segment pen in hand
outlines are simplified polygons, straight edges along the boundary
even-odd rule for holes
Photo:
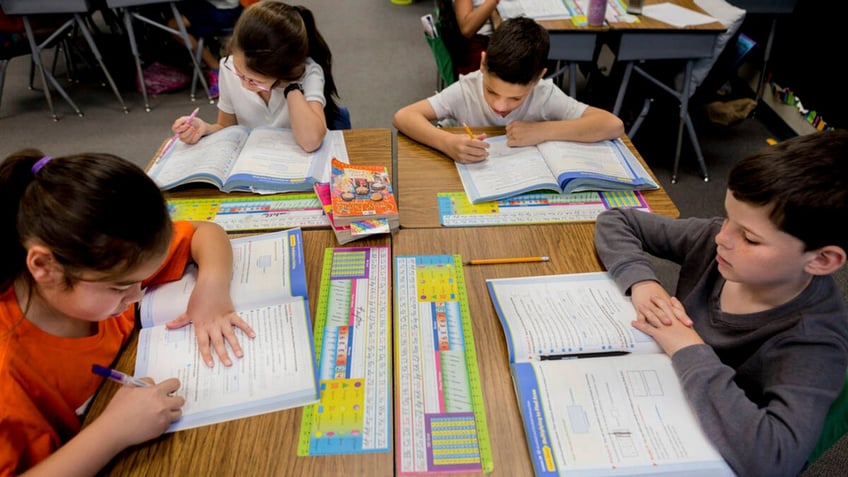
[[[113,369],[94,364],[93,363],[92,368],[93,373],[107,378],[119,383],[126,385],[132,385],[138,387],[145,387],[150,386],[150,383],[134,377]]]
[[[162,151],[159,157],[165,154],[165,152],[169,150],[178,139],[180,133],[174,133],[174,135],[170,138],[168,142],[162,149]],[[199,111],[199,107],[196,107],[183,123],[185,125],[190,125],[193,119],[195,118]]]
[[[465,129],[465,130],[468,135],[472,140],[476,138],[471,129],[463,120],[462,124]]]

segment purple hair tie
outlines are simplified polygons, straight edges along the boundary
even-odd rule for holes
[[[34,175],[38,173],[52,158],[51,156],[45,156],[40,159],[32,166],[31,170]]]

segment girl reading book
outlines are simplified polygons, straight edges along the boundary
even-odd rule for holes
[[[235,26],[231,44],[231,55],[220,62],[224,70],[219,78],[218,120],[212,125],[199,118],[180,117],[172,124],[172,130],[184,142],[194,144],[203,136],[215,133],[225,127],[240,124],[248,127],[267,126],[291,129],[298,145],[308,152],[319,149],[327,129],[328,120],[338,116],[339,108],[335,101],[337,91],[332,74],[330,49],[317,29],[312,12],[303,6],[291,6],[282,2],[267,1],[254,4],[245,9]]]
[[[151,284],[179,279],[189,259],[195,261],[200,272],[186,312],[166,325],[172,329],[192,323],[202,359],[212,366],[211,343],[223,365],[232,365],[225,343],[238,358],[243,354],[233,330],[237,327],[252,337],[254,332],[234,311],[229,291],[233,252],[224,231],[214,223],[172,222],[163,197],[155,183],[138,166],[110,154],[83,154],[52,158],[30,148],[6,158],[0,165],[0,243],[5,257],[0,262],[0,475],[17,475],[36,467],[43,475],[93,475],[123,448],[157,437],[180,415],[184,399],[173,394],[181,385],[175,377],[144,386],[124,385],[97,419],[81,430],[81,417],[104,378],[92,373],[92,364],[110,365],[133,332],[136,319],[134,304],[141,296],[143,288]]]

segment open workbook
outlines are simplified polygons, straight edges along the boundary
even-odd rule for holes
[[[658,185],[627,146],[619,139],[588,143],[565,141],[550,141],[527,147],[508,147],[505,134],[485,139],[489,144],[489,158],[477,163],[455,163],[469,200],[472,204],[501,199],[536,190],[550,190],[560,193],[568,193],[584,191],[635,190],[657,189]]]
[[[304,151],[296,142],[290,129],[258,127],[251,130],[236,124],[204,137],[193,146],[177,140],[162,150],[148,170],[148,174],[164,191],[189,183],[204,183],[213,185],[224,192],[238,191],[260,193],[303,191],[312,191],[313,182],[329,182],[330,161],[333,156],[344,162],[349,162],[348,156],[342,131],[328,131],[320,148],[310,153]]]
[[[314,403],[318,398],[315,370],[315,358],[309,311],[301,229],[297,228],[273,233],[232,239],[234,264],[231,294],[236,310],[250,325],[257,334],[253,340],[236,330],[244,355],[242,359],[235,358],[232,367],[223,366],[217,359],[213,368],[207,367],[201,359],[192,325],[169,331],[164,324],[184,312],[197,277],[197,267],[189,266],[181,280],[158,285],[145,290],[140,305],[141,325],[135,371],[137,376],[151,376],[156,382],[172,377],[180,378],[181,386],[177,393],[186,399],[181,418],[170,426],[169,431],[176,431]]]
[[[653,340],[630,325],[636,314],[628,297],[624,296],[606,272],[486,280],[488,290],[502,325],[509,351],[510,369],[536,476],[610,476],[643,475],[730,476],[735,475],[704,434],[683,392],[670,360]]]

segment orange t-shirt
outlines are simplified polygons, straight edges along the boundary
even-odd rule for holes
[[[135,305],[131,306],[119,316],[99,322],[98,331],[95,335],[82,338],[63,338],[42,331],[24,318],[14,293],[14,286],[0,293],[0,476],[21,473],[44,459],[79,432],[83,415],[103,379],[91,372],[92,364],[111,365],[133,330],[135,322]],[[162,268],[144,282],[142,286],[179,279],[190,257],[190,243],[195,229],[190,222],[174,222],[175,231],[168,256]]]

